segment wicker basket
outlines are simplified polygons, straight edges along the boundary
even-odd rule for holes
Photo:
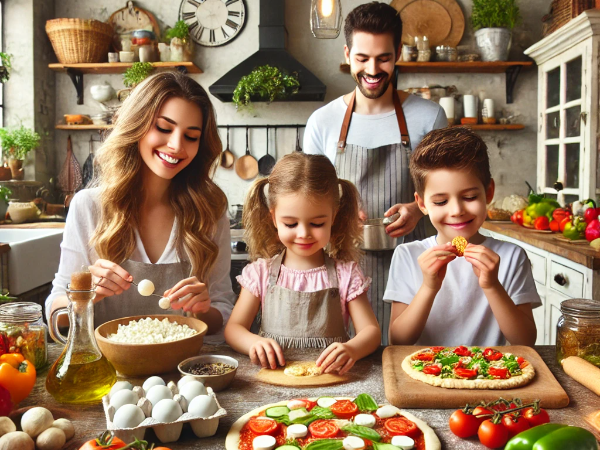
[[[555,31],[586,10],[591,9],[595,7],[595,0],[553,0],[550,14],[544,17],[543,32],[544,37]]]
[[[46,21],[46,31],[59,61],[62,64],[87,63],[95,63],[107,61],[107,55],[112,41],[113,33],[113,27],[109,24],[95,20],[88,20],[73,18],[60,18]]]

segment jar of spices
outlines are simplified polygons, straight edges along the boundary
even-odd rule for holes
[[[557,331],[556,353],[559,364],[566,358],[570,356],[578,356],[599,367],[600,367],[600,302],[587,299],[568,299],[561,303],[561,315],[558,320]]]
[[[32,302],[10,302],[0,306],[0,352],[5,353],[20,353],[39,370],[47,364],[47,327],[44,323],[42,317],[42,306]]]

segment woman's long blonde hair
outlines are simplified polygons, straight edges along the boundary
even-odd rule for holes
[[[166,100],[173,98],[181,98],[196,104],[202,111],[202,129],[198,153],[187,167],[172,179],[169,189],[170,202],[176,216],[178,226],[175,243],[178,255],[189,260],[193,272],[201,281],[206,279],[216,259],[219,249],[212,239],[216,232],[218,221],[226,210],[227,200],[221,189],[211,180],[220,159],[222,145],[218,134],[214,109],[205,90],[191,78],[176,72],[164,72],[149,77],[134,89],[114,118],[114,128],[97,153],[97,177],[93,185],[100,187],[101,214],[99,223],[90,242],[100,257],[120,264],[132,254],[136,246],[135,229],[139,226],[140,212],[143,196],[142,170],[144,166],[138,144],[154,124],[157,114]]]
[[[335,168],[327,157],[320,155],[312,155],[296,152],[284,157],[277,163],[268,178],[260,179],[254,182],[247,196],[243,211],[243,222],[245,229],[245,237],[249,247],[252,260],[259,258],[269,258],[281,252],[285,247],[278,238],[277,230],[271,218],[270,210],[275,209],[279,195],[300,194],[316,201],[331,201],[334,213],[330,242],[327,251],[332,258],[345,261],[359,261],[361,252],[358,246],[362,240],[362,231],[359,219],[359,194],[355,186],[347,180],[338,179]]]

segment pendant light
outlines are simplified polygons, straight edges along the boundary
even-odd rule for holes
[[[340,32],[342,24],[342,16],[340,0],[311,0],[311,16],[310,20],[311,30],[315,37],[321,39],[333,39],[337,38]]]

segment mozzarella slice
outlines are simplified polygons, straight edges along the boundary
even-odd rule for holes
[[[346,450],[361,450],[365,448],[366,444],[364,440],[356,436],[347,436],[343,441],[343,448]]]
[[[272,436],[268,435],[262,435],[255,437],[252,444],[254,450],[271,450],[275,447],[276,443],[276,439]]]
[[[331,397],[321,397],[317,399],[317,405],[324,408],[328,408],[338,401],[335,398]]]
[[[308,432],[308,429],[305,425],[301,424],[293,424],[287,427],[287,438],[289,439],[302,438],[306,436]]]
[[[306,406],[306,402],[302,400],[299,400],[295,399],[297,400],[292,400],[287,403],[287,407],[291,410],[299,409],[301,408],[305,408]]]
[[[375,425],[376,421],[376,419],[373,415],[369,414],[358,414],[354,419],[354,423],[357,425],[363,426],[371,428]]]
[[[393,436],[392,441],[391,439],[391,444],[400,448],[403,450],[410,450],[414,448],[415,443],[413,439],[407,436]]]
[[[381,407],[376,411],[377,416],[383,419],[393,417],[396,415],[400,414],[400,410],[396,407],[392,405],[385,405]]]

